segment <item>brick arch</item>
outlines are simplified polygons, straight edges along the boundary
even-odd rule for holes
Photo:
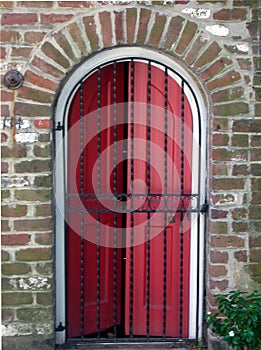
[[[136,7],[130,7],[122,9],[102,11],[86,15],[77,15],[70,20],[64,23],[60,29],[50,32],[40,46],[34,51],[26,70],[24,86],[18,90],[15,108],[15,114],[23,116],[48,117],[51,113],[50,108],[54,100],[55,94],[61,82],[72,69],[88,56],[103,49],[117,46],[132,45],[146,46],[167,53],[177,59],[198,77],[210,97],[212,104],[222,101],[222,96],[229,93],[231,100],[240,97],[243,93],[242,87],[243,83],[239,70],[235,72],[235,61],[231,58],[227,58],[227,51],[212,37],[201,30],[196,23],[179,15],[172,16],[154,8]],[[244,102],[232,104],[231,109],[226,105],[216,106],[213,110],[214,114],[222,116],[231,111],[235,115],[242,112],[247,112],[248,107]],[[40,95],[38,87],[44,89]],[[31,106],[28,100],[32,102]]]

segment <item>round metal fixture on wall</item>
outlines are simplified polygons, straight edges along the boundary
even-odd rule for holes
[[[24,81],[22,74],[19,71],[15,70],[10,70],[4,75],[3,80],[4,85],[8,88],[13,90],[16,89],[17,89],[23,85],[23,81]]]

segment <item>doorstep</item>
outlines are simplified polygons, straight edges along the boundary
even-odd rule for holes
[[[183,344],[172,343],[168,343],[163,343],[108,343],[73,343],[69,343],[62,346],[57,346],[56,350],[108,350],[120,350],[118,349],[127,350],[135,350],[139,349],[150,350],[162,350],[171,349],[182,350],[197,349],[201,349],[197,345],[193,344],[186,344],[183,348]]]

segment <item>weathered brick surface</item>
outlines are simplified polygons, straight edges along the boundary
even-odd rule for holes
[[[14,92],[4,87],[1,92],[2,117],[19,116],[25,121],[22,129],[2,130],[2,167],[4,189],[2,197],[3,266],[4,324],[23,324],[36,340],[35,330],[46,324],[53,333],[54,305],[53,290],[24,290],[17,281],[36,277],[52,279],[53,259],[52,176],[52,154],[53,140],[51,136],[53,109],[57,97],[70,73],[92,53],[115,46],[133,45],[133,51],[136,55],[136,46],[145,46],[166,53],[187,70],[206,96],[206,115],[208,176],[207,195],[211,200],[205,239],[209,253],[206,257],[207,307],[211,310],[215,310],[215,295],[233,288],[253,290],[261,283],[260,241],[261,223],[260,211],[261,199],[261,130],[260,75],[258,17],[259,7],[250,0],[177,0],[173,2],[152,2],[150,6],[140,2],[123,3],[75,1],[34,1],[0,2],[1,15],[1,69],[3,73],[18,66],[24,76],[24,85]],[[210,11],[209,18],[200,17],[199,12],[186,13],[188,9],[206,8]],[[218,31],[213,34],[211,30],[217,24],[230,30],[224,37]],[[21,349],[15,345],[16,337],[8,337],[6,350]],[[32,142],[24,141],[31,135]],[[26,343],[25,349],[33,348]]]

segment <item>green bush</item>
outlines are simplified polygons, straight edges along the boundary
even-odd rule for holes
[[[245,292],[237,291],[233,291],[227,294],[219,294],[216,299],[217,303],[218,311],[212,314],[210,312],[207,316],[207,327],[212,326],[212,332],[221,337],[234,349],[241,350],[249,349],[247,350],[256,350],[261,349],[261,295],[257,290],[247,296]]]

